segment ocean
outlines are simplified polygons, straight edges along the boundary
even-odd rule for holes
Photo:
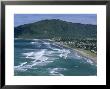
[[[51,41],[48,39],[25,39],[15,38],[14,41],[14,76],[96,76],[97,74],[97,68],[96,64],[95,64],[89,59],[82,56],[75,51],[69,48],[67,48],[61,45],[54,43],[56,42]]]

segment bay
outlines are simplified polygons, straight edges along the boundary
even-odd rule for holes
[[[23,39],[15,38],[14,43],[14,75],[17,76],[96,76],[97,74],[97,66],[89,59],[83,57],[79,54],[73,50],[69,48],[67,48],[61,45],[57,44],[52,41],[48,39]]]

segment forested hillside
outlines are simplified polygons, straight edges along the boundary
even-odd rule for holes
[[[46,39],[53,38],[64,39],[64,40],[68,39],[66,40],[71,39],[69,40],[76,39],[92,38],[96,38],[97,34],[97,27],[96,25],[84,24],[76,23],[68,22],[57,19],[52,19],[50,20],[43,20],[33,23],[21,25],[17,27],[14,28],[14,34],[15,38],[46,38],[44,39],[48,38]]]

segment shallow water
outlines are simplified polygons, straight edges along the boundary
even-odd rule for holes
[[[14,75],[17,76],[90,76],[97,75],[97,67],[93,62],[88,59],[81,56],[76,52],[71,49],[67,48],[64,47],[53,42],[48,40],[49,39],[15,39],[14,42]]]

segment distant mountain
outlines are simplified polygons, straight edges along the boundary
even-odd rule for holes
[[[21,25],[17,27],[14,28],[14,37],[17,38],[53,38],[57,37],[62,38],[80,39],[83,38],[81,39],[86,38],[96,38],[97,36],[97,27],[96,25],[84,24],[76,23],[68,22],[57,19],[52,19],[50,20],[43,20],[33,23]]]

